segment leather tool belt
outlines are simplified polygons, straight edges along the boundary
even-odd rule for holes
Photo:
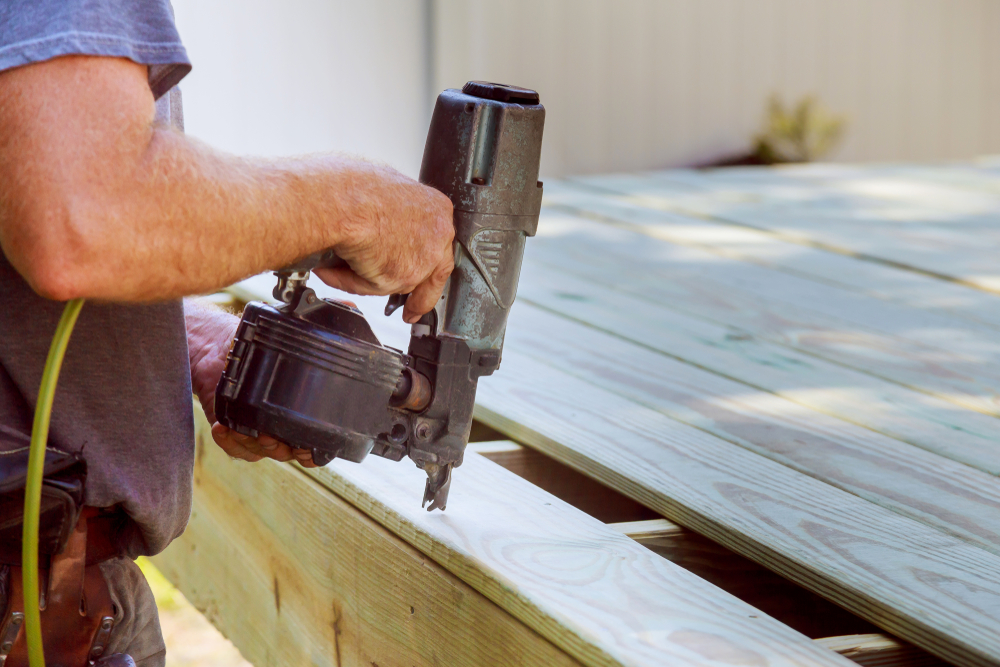
[[[106,581],[97,563],[88,566],[88,516],[90,508],[84,508],[62,552],[51,557],[49,568],[39,571],[42,637],[47,663],[53,667],[86,667],[93,664],[104,655],[114,624],[114,607]],[[24,594],[21,567],[10,567],[8,602],[0,628],[0,667],[28,667],[28,661],[24,623]]]
[[[49,448],[46,453],[39,534],[39,589],[43,643],[47,664],[51,667],[87,667],[95,664],[104,655],[114,624],[114,607],[107,584],[98,566],[100,562],[119,555],[113,538],[121,518],[120,514],[106,514],[97,509],[83,506],[86,464],[82,457]],[[24,613],[21,561],[24,492],[27,464],[27,446],[0,452],[0,564],[10,567],[6,603],[0,623],[0,667],[28,667]]]

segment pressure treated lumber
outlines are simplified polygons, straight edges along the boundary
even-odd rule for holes
[[[681,535],[689,531],[677,524],[662,518],[646,520],[612,523],[610,527],[635,540],[668,538]]]
[[[958,229],[949,221],[965,217],[946,207],[932,207],[926,202],[899,201],[888,202],[859,193],[849,194],[838,193],[828,184],[813,187],[814,196],[809,196],[807,185],[779,181],[772,184],[770,196],[760,179],[746,185],[731,182],[732,175],[724,175],[719,183],[712,177],[688,172],[610,180],[588,179],[588,183],[630,194],[645,205],[680,212],[707,215],[733,223],[769,230],[782,238],[873,261],[892,263],[900,267],[931,273],[989,291],[1000,291],[1000,280],[992,250],[999,238],[987,223],[991,215],[984,215],[978,234],[968,234],[968,228]],[[804,194],[797,204],[789,193],[797,191]],[[686,184],[675,182],[684,177]]]
[[[880,633],[868,633],[822,638],[814,640],[819,644],[848,658],[864,667],[945,667],[947,663],[911,645]]]
[[[478,453],[538,487],[555,496],[604,523],[636,521],[656,517],[656,513],[633,500],[565,465],[539,452],[510,441],[470,443],[467,450]]]
[[[476,416],[495,428],[558,459],[619,490],[675,521],[757,562],[936,655],[960,665],[1000,665],[1000,560],[997,556],[669,418],[508,348],[505,352],[504,370],[479,386]]]
[[[709,217],[687,215],[641,206],[631,198],[570,182],[557,181],[546,184],[545,202],[547,213],[564,212],[620,227],[677,244],[702,248],[724,257],[752,263],[786,274],[805,278],[890,302],[899,303],[1000,329],[1000,302],[994,295],[917,272],[901,270],[897,268],[782,240],[766,230],[747,228]]]
[[[873,430],[993,474],[1000,474],[1000,432],[996,418],[967,410],[933,396],[927,395],[759,338],[745,330],[693,317],[621,291],[607,289],[602,283],[547,267],[534,259],[523,266],[518,303],[536,305],[593,328],[597,328],[726,377]],[[513,318],[518,316],[520,305],[514,309]]]
[[[588,327],[524,303],[512,314],[506,345],[540,361],[553,360],[575,376],[762,455],[880,505],[1000,554],[1000,481],[997,477],[888,437],[820,413],[793,402],[706,371],[704,366],[731,371],[724,356],[710,363],[701,358],[699,368],[595,328],[611,321],[595,317],[594,326]],[[628,311],[628,305],[619,300],[607,306],[622,313],[621,331],[642,327]],[[667,327],[655,330],[658,346],[665,351],[675,350]],[[603,296],[596,290],[587,292],[595,301]]]
[[[635,540],[646,548],[717,586],[781,622],[811,638],[850,634],[878,632],[878,628],[870,623],[742,556],[694,532],[668,522],[670,528],[639,527],[640,524],[653,522],[614,523],[610,526]]]
[[[506,665],[524,667],[539,665],[576,666],[580,664],[411,546],[292,467],[267,461],[255,464],[229,460],[208,435],[200,408],[195,408],[199,426],[193,515],[186,532],[153,562],[240,650],[245,658],[259,667],[314,665],[321,667],[362,667],[400,665],[408,667]]]
[[[877,299],[741,261],[728,260],[699,248],[685,247],[586,220],[564,218],[557,220],[543,219],[531,254],[532,262],[540,262],[701,319],[740,328],[763,339],[994,416],[1000,415],[1000,331],[994,328]]]
[[[626,537],[482,457],[471,453],[454,475],[447,511],[430,513],[420,508],[424,474],[405,461],[398,464],[374,457],[359,465],[337,460],[324,469],[308,470],[308,474],[424,553],[582,663],[592,665],[844,664],[836,654],[813,650],[813,644],[799,634],[681,568],[666,561]]]
[[[255,465],[229,461],[206,436],[204,420],[200,418],[195,511],[190,530],[154,562],[256,665],[673,665],[815,665],[847,667],[843,659],[476,454],[470,454],[455,480],[447,512],[428,513],[419,507],[424,475],[407,461],[396,463],[373,457],[361,465],[339,461],[324,469],[308,471],[267,461]],[[579,664],[555,647],[549,640],[578,655]]]
[[[881,333],[938,345],[941,340],[922,328],[954,328],[964,338],[974,333],[987,336],[998,329],[997,317],[1000,300],[972,290],[928,277],[870,265],[850,258],[782,242],[765,233],[645,209],[605,196],[599,197],[563,188],[545,201],[558,203],[558,209],[578,213],[595,221],[620,227],[668,243],[654,252],[663,269],[681,276],[690,275],[737,285],[743,290],[791,305],[795,305]],[[928,303],[926,289],[939,299],[949,299],[955,302],[954,313],[934,313],[935,302]],[[903,309],[892,295],[901,284],[916,294]],[[664,252],[668,248],[683,261],[672,263]],[[862,284],[854,274],[859,271],[868,271]],[[635,256],[651,256],[652,248],[648,247]],[[717,266],[719,256],[734,260]],[[690,246],[686,251],[676,246]]]

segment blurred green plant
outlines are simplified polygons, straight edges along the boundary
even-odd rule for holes
[[[181,594],[153,564],[146,557],[139,557],[136,561],[144,575],[154,595],[158,609],[162,611],[167,610],[175,610],[185,605],[186,601]]]
[[[804,97],[793,108],[787,108],[776,94],[769,101],[764,129],[754,139],[753,157],[759,160],[760,164],[807,162],[821,158],[834,148],[841,138],[847,122],[846,116],[830,114],[813,95]]]

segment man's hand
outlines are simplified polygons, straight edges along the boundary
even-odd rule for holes
[[[229,348],[239,321],[236,317],[215,309],[203,306],[189,299],[184,302],[185,317],[191,366],[193,388],[212,427],[213,440],[231,457],[254,462],[266,457],[282,462],[295,460],[305,467],[316,467],[312,460],[310,450],[290,447],[267,435],[254,438],[240,434],[217,422],[214,410],[215,390],[224,369]]]
[[[334,247],[338,255],[349,263],[350,268],[320,269],[314,272],[329,285],[350,293],[362,295],[410,294],[403,311],[403,321],[414,323],[437,303],[454,265],[452,203],[445,195],[387,168],[378,181],[386,186],[373,193],[371,203],[373,214],[346,227],[343,241]]]

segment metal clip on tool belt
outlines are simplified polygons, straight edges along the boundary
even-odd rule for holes
[[[84,509],[62,552],[51,557],[49,569],[40,571],[42,633],[47,665],[54,667],[90,667],[105,654],[114,623],[113,604],[107,584],[97,563],[87,566],[87,525],[89,512]],[[20,567],[11,567],[7,610],[0,625],[0,667],[28,667],[28,662],[24,626],[22,575]]]

